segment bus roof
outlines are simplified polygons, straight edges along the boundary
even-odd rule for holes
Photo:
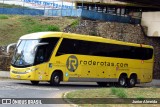
[[[60,32],[35,32],[37,33],[32,33],[21,36],[20,39],[37,39],[51,37],[62,37],[60,36],[64,33]]]
[[[56,37],[60,37],[74,39],[82,40],[91,41],[106,43],[120,44],[123,45],[137,46],[140,47],[138,46],[153,48],[152,46],[139,44],[126,42],[114,40],[101,37],[95,36],[86,35],[78,34],[71,33],[57,32],[36,32],[38,33],[34,33],[23,35],[25,36],[20,37],[20,39],[38,39],[43,38]]]

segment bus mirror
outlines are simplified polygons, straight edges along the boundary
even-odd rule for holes
[[[10,47],[16,45],[18,43],[13,43],[8,45],[6,50],[8,55],[10,48]]]
[[[39,43],[37,44],[33,47],[33,48],[31,52],[34,53],[36,49],[38,46],[47,45],[49,43]]]

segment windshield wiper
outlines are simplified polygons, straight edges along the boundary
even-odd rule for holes
[[[18,60],[21,56],[22,57],[23,51],[21,51],[21,52],[16,59],[13,64],[15,65],[15,64]],[[22,59],[23,58],[21,58],[21,59]],[[22,61],[22,63],[23,63],[23,62]]]
[[[21,55],[18,55],[18,56],[14,62],[13,64],[15,65],[15,64]]]

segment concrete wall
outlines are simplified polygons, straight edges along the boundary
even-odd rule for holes
[[[148,30],[147,35],[153,37],[160,37],[160,12],[143,12],[142,14],[142,18],[141,23],[143,26],[147,26],[148,28]]]

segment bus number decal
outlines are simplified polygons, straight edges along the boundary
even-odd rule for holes
[[[76,56],[72,55],[68,57],[66,64],[68,70],[72,72],[74,72],[78,67],[78,60]]]

